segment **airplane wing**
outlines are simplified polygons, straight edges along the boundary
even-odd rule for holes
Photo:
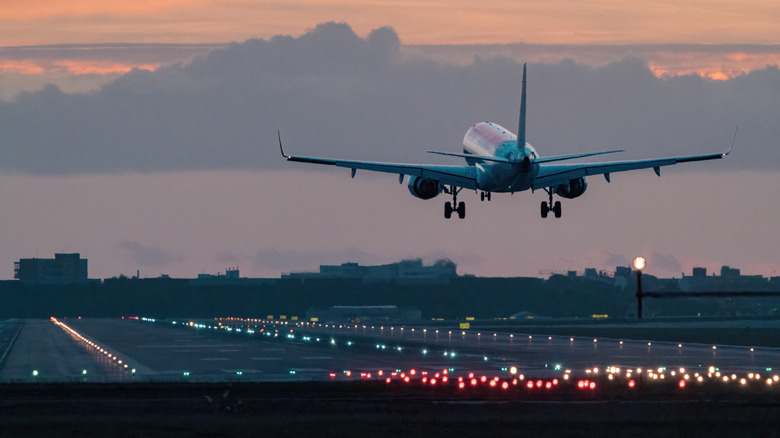
[[[568,183],[570,180],[593,175],[604,175],[609,182],[611,173],[650,168],[654,169],[660,177],[660,167],[687,162],[721,159],[730,153],[730,148],[728,152],[723,153],[654,159],[583,164],[547,164],[543,163],[539,165],[539,171],[533,183],[533,189],[540,189]]]
[[[469,189],[476,189],[476,169],[472,166],[452,166],[374,162],[330,159],[296,156],[285,156],[288,161],[337,166],[352,169],[353,175],[357,169],[396,174],[416,176],[432,179],[446,185],[452,185]]]
[[[401,175],[401,183],[404,175],[423,177],[438,181],[442,184],[456,186],[468,189],[477,189],[476,170],[473,166],[453,166],[435,165],[391,163],[346,160],[286,155],[283,150],[279,133],[279,142],[281,155],[289,161],[326,165],[352,169],[352,177],[354,177],[357,169],[388,173]]]

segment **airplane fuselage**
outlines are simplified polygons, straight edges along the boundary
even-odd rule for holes
[[[479,189],[488,192],[515,192],[529,189],[532,185],[533,179],[538,169],[534,162],[538,155],[535,149],[527,141],[523,148],[518,147],[516,135],[505,128],[493,122],[482,122],[473,126],[466,132],[463,142],[463,153],[479,156],[503,158],[513,162],[511,163],[494,162],[475,158],[466,158],[467,163],[475,167],[477,171],[477,184]]]

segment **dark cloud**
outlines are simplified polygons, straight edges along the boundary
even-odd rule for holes
[[[153,246],[146,246],[136,242],[126,240],[117,245],[121,251],[129,255],[138,266],[143,267],[149,267],[162,268],[171,263],[175,263],[180,261],[184,258],[178,255],[172,254],[166,251]]]
[[[401,45],[394,29],[377,29],[364,39],[357,36],[347,24],[327,23],[300,37],[275,37],[269,40],[253,39],[211,51],[188,64],[163,67],[153,72],[134,70],[94,93],[68,95],[51,86],[34,93],[24,93],[11,102],[0,102],[0,166],[7,171],[47,174],[204,169],[268,169],[286,167],[276,148],[276,130],[280,128],[290,153],[378,160],[442,162],[424,154],[427,149],[459,151],[465,129],[477,121],[492,120],[514,130],[517,117],[520,65],[507,58],[476,59],[471,65],[451,65],[399,56]],[[656,78],[642,59],[627,58],[598,69],[567,61],[552,65],[536,64],[529,65],[529,140],[545,155],[618,147],[629,149],[626,158],[710,152],[728,148],[735,125],[740,126],[737,150],[727,166],[773,170],[780,166],[780,150],[773,144],[780,135],[780,71],[773,66],[721,82],[693,76]],[[714,169],[724,164],[707,164]]]

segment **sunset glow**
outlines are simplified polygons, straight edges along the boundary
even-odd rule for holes
[[[138,69],[152,71],[157,69],[161,65],[157,64],[130,64],[114,63],[110,61],[91,61],[62,59],[58,60],[31,60],[0,60],[0,71],[5,72],[10,72],[29,75],[48,74],[55,73],[76,75],[89,74],[95,74],[100,75],[109,74],[126,73],[134,69]]]
[[[380,26],[394,26],[407,44],[488,44],[518,42],[545,44],[628,44],[646,43],[769,44],[780,42],[780,28],[776,25],[780,12],[780,3],[766,0],[735,2],[726,0],[682,2],[667,0],[652,2],[616,2],[600,0],[573,3],[567,0],[529,3],[501,0],[489,3],[471,1],[449,2],[413,0],[403,2],[344,0],[336,3],[322,0],[302,0],[279,2],[243,0],[220,2],[207,0],[117,1],[80,0],[69,2],[49,0],[33,0],[26,2],[5,3],[0,14],[0,46],[40,44],[124,42],[207,42],[243,40],[254,35],[265,38],[280,34],[300,35],[318,23],[329,21],[348,22],[360,35]]]

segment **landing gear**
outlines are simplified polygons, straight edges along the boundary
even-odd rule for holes
[[[445,219],[450,219],[453,212],[457,212],[460,219],[464,219],[466,210],[465,209],[465,203],[461,201],[458,204],[457,198],[457,194],[462,189],[451,185],[449,189],[445,188],[445,193],[452,194],[453,198],[453,202],[445,202],[444,215]]]
[[[480,193],[481,201],[486,201],[484,200],[490,201],[491,199],[491,192],[482,192]]]
[[[553,198],[554,190],[550,188],[544,190],[549,194],[549,202],[542,201],[541,206],[541,218],[547,218],[551,210],[556,218],[560,218],[562,214],[562,209],[561,202],[557,201],[553,203]]]

